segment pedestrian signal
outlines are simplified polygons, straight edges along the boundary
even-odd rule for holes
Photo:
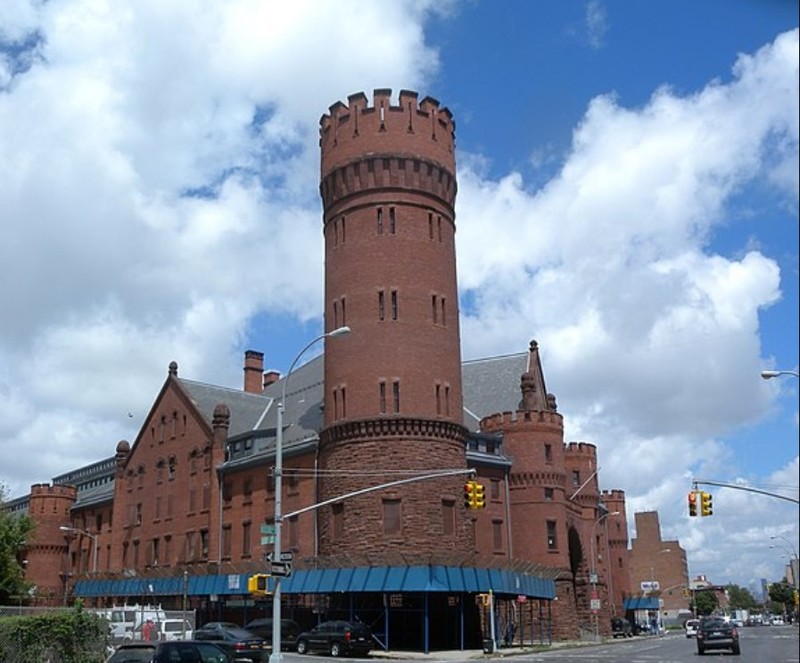
[[[263,596],[270,594],[268,586],[268,581],[269,575],[265,574],[254,574],[248,578],[248,590],[251,594]]]

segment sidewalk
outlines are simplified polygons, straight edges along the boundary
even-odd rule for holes
[[[532,645],[508,647],[503,647],[492,653],[487,653],[482,650],[456,650],[434,651],[427,654],[419,651],[384,651],[379,649],[370,651],[370,658],[393,660],[465,660],[499,658],[521,655],[566,648],[580,648],[599,645],[600,642],[565,641],[567,642],[555,642],[550,645]]]

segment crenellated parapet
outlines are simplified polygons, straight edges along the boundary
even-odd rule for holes
[[[337,213],[339,203],[354,195],[369,192],[399,190],[419,196],[421,206],[424,197],[432,197],[451,210],[454,206],[457,186],[455,175],[455,123],[449,110],[439,106],[439,102],[427,96],[419,104],[417,92],[401,90],[398,106],[390,103],[391,89],[374,90],[373,106],[369,105],[364,92],[348,96],[348,106],[337,101],[320,120],[321,172],[320,190],[326,212],[326,220]],[[451,224],[455,218],[453,212],[447,215]]]
[[[567,458],[577,461],[596,461],[597,455],[597,449],[595,444],[584,442],[570,442],[565,445],[565,453]]]
[[[510,432],[514,431],[523,432],[527,430],[538,430],[542,428],[563,429],[563,418],[561,414],[551,411],[536,411],[518,410],[514,412],[497,413],[483,418],[480,422],[480,430],[484,433]]]
[[[548,487],[559,487],[563,488],[566,484],[566,477],[563,471],[544,471],[538,472],[511,472],[508,477],[509,487],[512,489],[543,486]]]
[[[77,487],[70,485],[62,485],[36,484],[31,487],[31,498],[44,498],[65,499],[69,501],[74,501],[77,497]]]

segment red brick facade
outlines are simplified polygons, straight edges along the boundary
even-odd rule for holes
[[[312,380],[291,386],[292,403],[307,400],[302,417],[319,417],[318,439],[295,437],[284,451],[282,513],[287,514],[330,499],[328,506],[283,520],[282,549],[294,553],[298,567],[431,565],[515,568],[555,582],[557,597],[543,612],[539,604],[518,602],[513,592],[499,599],[504,615],[527,612],[540,622],[553,614],[552,634],[556,639],[577,638],[584,630],[608,634],[610,614],[621,611],[622,598],[630,592],[624,491],[599,491],[597,448],[585,442],[564,444],[563,419],[546,387],[537,344],[532,342],[515,391],[519,404],[515,411],[489,412],[471,432],[465,425],[455,254],[455,167],[453,118],[434,100],[403,90],[398,106],[390,105],[388,90],[377,90],[371,106],[361,93],[331,107],[320,123],[321,169],[325,248],[325,331],[348,325],[352,334],[325,340],[323,396],[311,402]],[[261,352],[247,351],[241,393],[182,380],[175,363],[132,445],[122,440],[115,449],[113,494],[77,502],[75,488],[33,487],[29,511],[39,521],[40,504],[48,490],[59,494],[29,554],[29,577],[39,576],[55,596],[64,591],[63,581],[45,569],[48,546],[63,556],[68,549],[59,525],[69,525],[97,536],[100,576],[167,576],[182,572],[244,573],[264,570],[260,531],[274,513],[273,457],[269,456],[278,386],[274,372],[264,373]],[[405,484],[336,502],[341,495],[411,474],[469,468],[486,487],[487,507],[479,512],[463,509],[464,474]],[[89,536],[72,539],[71,561],[57,565],[63,575],[88,573]],[[600,600],[601,609],[592,611],[592,599]]]

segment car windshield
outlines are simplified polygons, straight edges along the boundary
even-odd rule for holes
[[[108,660],[107,663],[148,663],[152,659],[154,647],[131,647],[129,648],[123,648],[114,653]]]

